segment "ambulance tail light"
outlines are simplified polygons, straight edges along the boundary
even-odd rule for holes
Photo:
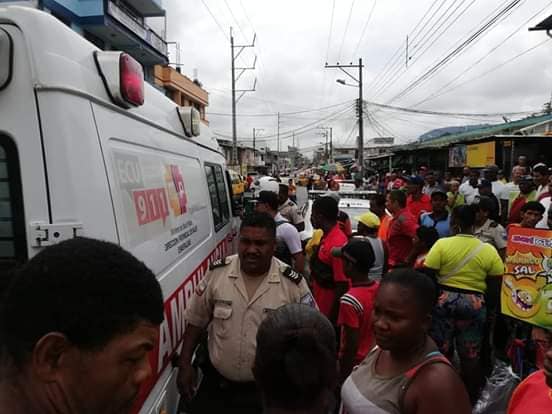
[[[185,135],[188,137],[196,137],[200,135],[200,125],[201,121],[199,111],[192,107],[177,107],[178,116],[183,127]]]
[[[143,105],[144,101],[144,76],[143,69],[140,63],[124,52],[116,51],[95,51],[94,55],[97,66],[107,91],[112,101],[118,105],[128,109],[129,108]]]

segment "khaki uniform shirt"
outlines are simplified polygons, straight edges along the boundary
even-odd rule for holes
[[[292,201],[288,199],[278,208],[279,213],[292,224],[296,225],[304,222],[303,217],[299,214],[297,205]]]
[[[482,241],[490,244],[494,246],[497,250],[503,249],[507,246],[506,235],[506,231],[503,226],[488,218],[482,227],[476,228],[474,233],[475,237]]]
[[[299,284],[283,274],[289,266],[273,257],[269,271],[250,300],[241,274],[239,257],[236,255],[226,258],[226,264],[212,269],[198,286],[185,313],[185,320],[192,325],[203,328],[208,326],[209,333],[208,348],[211,361],[219,373],[229,380],[239,382],[254,381],[252,370],[256,348],[256,334],[260,324],[268,312],[288,303],[302,303],[317,307],[304,278],[295,273]]]

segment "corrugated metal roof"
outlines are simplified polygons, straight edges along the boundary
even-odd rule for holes
[[[539,116],[527,118],[520,120],[492,126],[457,134],[448,135],[421,143],[414,143],[406,146],[412,149],[440,147],[447,146],[451,144],[461,143],[479,138],[496,135],[505,131],[510,131],[541,123],[548,120],[552,120],[552,115],[542,115],[544,116]]]

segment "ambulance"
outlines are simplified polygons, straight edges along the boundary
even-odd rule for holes
[[[231,184],[223,155],[213,134],[200,121],[198,111],[189,107],[179,107],[152,86],[144,82],[142,66],[126,53],[100,50],[49,14],[32,8],[9,6],[0,8],[0,274],[29,259],[43,248],[65,239],[82,236],[111,241],[119,244],[143,261],[155,272],[162,287],[165,301],[165,319],[160,327],[158,344],[150,356],[154,374],[140,392],[134,412],[164,414],[177,413],[178,395],[175,383],[177,371],[173,364],[184,333],[183,312],[195,288],[205,275],[209,262],[230,253],[238,221],[233,215],[231,200]]]

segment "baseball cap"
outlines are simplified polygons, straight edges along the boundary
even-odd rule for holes
[[[406,178],[407,182],[410,183],[418,185],[422,185],[424,184],[424,180],[421,176],[413,175]]]
[[[376,228],[380,226],[380,220],[377,215],[371,212],[367,212],[355,217],[355,220],[370,228]]]
[[[368,269],[372,267],[375,260],[373,249],[369,241],[363,238],[352,238],[345,246],[338,248],[333,248],[331,252],[334,257],[341,257],[353,263],[358,267]]]

